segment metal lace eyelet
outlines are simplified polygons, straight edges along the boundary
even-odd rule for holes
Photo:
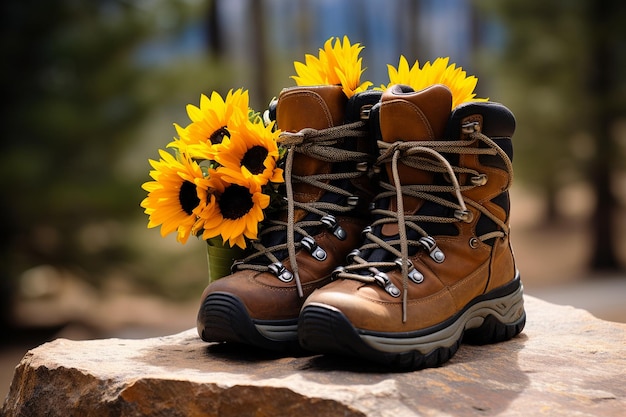
[[[343,241],[347,238],[347,234],[345,230],[340,226],[339,226],[337,221],[335,217],[331,215],[324,215],[320,220],[326,227],[326,228],[330,230],[336,238]]]
[[[276,262],[269,265],[268,266],[269,271],[273,274],[280,280],[287,283],[293,280],[293,274],[288,270],[286,268],[281,262]]]
[[[319,261],[323,261],[327,258],[327,254],[325,250],[318,245],[313,238],[309,236],[305,236],[301,241],[302,246],[305,247],[312,257]]]
[[[480,132],[480,123],[477,121],[470,121],[463,123],[461,126],[461,133],[466,134],[470,134],[476,132]]]
[[[419,285],[422,281],[423,283],[424,278],[423,274],[416,269],[413,264],[410,260],[406,260],[408,261],[408,271],[407,275],[410,280]],[[402,268],[403,263],[401,258],[397,258],[394,262],[400,268]]]
[[[424,280],[424,278],[423,274],[416,269],[414,268],[415,269],[410,270],[408,274],[409,279],[415,283],[418,284],[422,283]]]
[[[369,167],[367,162],[360,162],[356,164],[356,170],[360,172],[367,172]]]
[[[471,177],[471,181],[472,185],[477,186],[485,186],[483,185],[487,184],[488,178],[486,174],[479,174],[479,175]]]
[[[358,249],[353,249],[346,257],[346,259],[348,263],[352,263],[354,262],[354,258],[361,255],[361,251]]]
[[[371,110],[373,106],[374,105],[369,104],[367,105],[363,105],[360,110],[360,119],[363,120],[369,120]]]
[[[334,281],[340,278],[340,274],[344,272],[345,272],[345,267],[341,266],[338,266],[332,271],[331,276],[331,280]]]
[[[366,238],[367,236],[367,234],[372,233],[372,229],[373,230],[371,226],[367,226],[362,230],[361,234],[363,238]]]
[[[385,291],[393,297],[396,298],[400,296],[401,294],[400,290],[390,281],[389,281],[387,285],[385,287]]]
[[[438,248],[437,248],[431,252],[430,253],[431,258],[437,262],[437,263],[441,263],[445,260],[445,256],[443,252]]]
[[[347,205],[351,207],[355,207],[358,205],[359,201],[359,197],[357,196],[349,196],[347,199]]]
[[[469,210],[455,210],[454,215],[455,218],[466,223],[470,223],[472,222],[474,217],[472,212]]]
[[[469,246],[474,249],[478,248],[480,241],[475,237],[471,237],[469,240]]]
[[[430,236],[426,236],[419,239],[419,243],[429,252],[429,255],[435,262],[440,263],[444,262],[445,258],[445,255],[441,249],[437,245],[435,239]]]
[[[402,258],[396,258],[394,261],[395,264],[400,268],[402,268],[403,264],[403,262]],[[413,266],[413,264],[411,260],[410,259],[406,259],[408,268],[412,268]]]
[[[375,281],[390,295],[395,298],[399,297],[401,294],[400,290],[395,286],[388,276],[388,275],[383,272],[378,271],[374,276]]]
[[[239,265],[242,265],[244,262],[241,260],[235,260],[231,266],[230,270],[232,274],[233,273],[237,272],[239,269]]]

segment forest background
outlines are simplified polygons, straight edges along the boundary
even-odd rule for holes
[[[0,4],[1,98],[2,150],[0,154],[0,189],[4,190],[0,212],[0,325],[12,344],[33,345],[54,337],[143,336],[153,333],[181,330],[195,325],[195,304],[207,281],[206,256],[202,241],[191,239],[185,246],[146,228],[147,218],[138,205],[146,194],[139,186],[148,179],[149,160],[176,135],[172,123],[187,124],[186,104],[198,105],[200,95],[241,87],[250,90],[252,108],[263,110],[282,88],[292,86],[293,62],[317,51],[328,37],[345,35],[364,46],[365,78],[379,85],[387,82],[387,64],[397,65],[400,54],[421,64],[444,55],[479,78],[477,94],[505,104],[515,112],[518,126],[515,136],[515,178],[512,203],[513,244],[528,294],[550,286],[562,290],[576,283],[624,282],[626,262],[625,214],[626,190],[626,82],[622,74],[626,73],[626,3],[620,1],[466,0],[140,0],[53,1],[11,0]],[[606,318],[626,321],[623,311]]]

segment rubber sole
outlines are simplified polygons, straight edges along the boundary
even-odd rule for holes
[[[297,318],[290,320],[255,320],[250,317],[242,301],[233,294],[217,292],[209,294],[203,301],[200,307],[197,318],[197,325],[198,333],[205,342],[227,342],[245,344],[273,351],[300,350],[297,335]]]
[[[355,328],[344,314],[333,306],[313,303],[305,306],[301,313],[298,328],[300,344],[304,348],[313,352],[349,356],[358,356],[393,368],[408,369],[418,369],[439,366],[450,359],[457,351],[462,341],[473,344],[485,344],[501,342],[510,339],[522,331],[526,318],[523,306],[523,289],[521,283],[518,279],[506,286],[476,298],[458,314],[445,322],[427,329],[412,332],[394,333],[374,332]]]

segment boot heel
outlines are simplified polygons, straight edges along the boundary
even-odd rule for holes
[[[511,294],[506,296],[491,300],[489,309],[492,311],[485,316],[482,322],[478,327],[470,328],[466,328],[463,337],[463,342],[469,344],[480,345],[496,343],[508,340],[512,338],[521,332],[525,326],[526,316],[523,305],[523,290],[521,284],[519,288]]]
[[[478,328],[466,330],[463,339],[463,343],[475,345],[481,345],[497,343],[511,339],[522,331],[525,325],[526,317],[524,313],[520,319],[514,323],[510,324],[503,323],[494,316],[490,315],[486,317],[482,325]]]

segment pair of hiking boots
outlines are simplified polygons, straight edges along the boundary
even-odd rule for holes
[[[281,144],[287,149],[284,172],[283,206],[269,217],[246,257],[233,263],[231,275],[211,283],[203,293],[197,320],[198,333],[204,341],[241,343],[260,348],[287,352],[298,346],[310,352],[355,356],[391,367],[414,369],[438,366],[453,357],[461,342],[484,344],[507,340],[521,332],[525,323],[522,286],[509,241],[509,189],[512,178],[512,137],[515,127],[514,115],[503,105],[493,102],[469,102],[452,109],[452,94],[447,87],[437,84],[420,91],[396,84],[384,91],[366,90],[347,99],[340,86],[298,87],[284,89],[268,112],[282,132]]]

